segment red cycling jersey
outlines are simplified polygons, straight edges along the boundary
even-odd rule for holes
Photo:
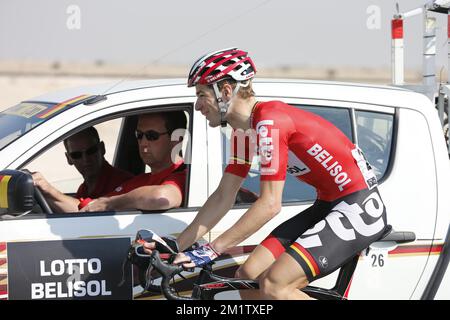
[[[375,175],[359,149],[333,124],[319,116],[289,105],[280,101],[258,102],[253,109],[250,121],[251,128],[257,136],[257,140],[251,138],[244,143],[246,147],[245,156],[238,152],[239,144],[235,130],[232,146],[231,160],[224,171],[245,178],[250,168],[252,154],[249,150],[254,150],[250,140],[253,140],[260,158],[261,181],[285,180],[286,172],[316,188],[318,199],[326,201],[332,201],[357,191],[369,188],[370,189],[377,184]],[[246,158],[245,163],[235,159],[242,159]]]

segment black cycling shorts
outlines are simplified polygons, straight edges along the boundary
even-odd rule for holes
[[[386,214],[386,209],[377,188],[356,192],[331,202],[317,200],[312,206],[278,226],[271,233],[261,244],[272,252],[276,259],[284,252],[292,256],[302,267],[307,277],[309,282],[330,274],[371,244],[381,238],[387,225]]]

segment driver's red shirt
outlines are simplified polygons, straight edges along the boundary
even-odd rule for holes
[[[375,175],[359,149],[333,124],[319,116],[289,105],[280,101],[271,101],[269,102],[259,102],[253,109],[250,121],[251,127],[256,134],[255,145],[260,162],[261,181],[285,180],[286,172],[315,187],[320,200],[331,201],[360,190],[373,187],[377,183]],[[237,152],[236,143],[232,144],[231,160],[224,171],[245,178],[250,168],[252,154],[248,151],[254,148],[246,142],[245,154]]]
[[[99,178],[97,180],[93,192],[88,193],[87,188],[84,181],[78,188],[75,198],[97,198],[105,195],[113,191],[117,187],[126,181],[132,178],[134,175],[128,172],[112,166],[105,160],[104,160]]]

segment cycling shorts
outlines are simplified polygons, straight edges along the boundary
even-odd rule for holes
[[[387,225],[386,208],[376,187],[369,190],[367,189],[353,193],[331,202],[317,200],[312,206],[278,226],[271,233],[261,244],[272,252],[276,260],[284,252],[292,256],[301,266],[310,282],[333,272],[381,237]]]

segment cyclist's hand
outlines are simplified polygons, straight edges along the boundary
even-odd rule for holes
[[[152,231],[145,229],[141,229],[136,233],[135,242],[141,244],[143,250],[146,254],[151,255],[153,250],[157,250],[161,253],[171,253],[175,254],[179,251],[177,242],[175,237],[168,235],[169,236],[160,237]]]
[[[194,268],[196,266],[186,254],[182,253],[178,253],[175,257],[175,258],[173,262],[175,264],[182,264],[183,268],[188,269]]]
[[[196,249],[182,253],[179,253],[176,257],[174,261],[175,264],[183,264],[184,269],[185,268],[200,267],[211,262],[213,260],[219,256],[219,253],[214,249],[210,243],[208,243]],[[185,263],[189,261],[191,263]]]
[[[154,242],[143,242],[143,249],[145,253],[151,255],[153,250],[156,248],[156,243]]]
[[[144,251],[148,254],[152,254],[152,250],[157,250],[161,253],[172,253],[174,254],[179,252],[179,248],[175,238],[171,236],[165,236],[160,238],[165,242],[163,243],[156,241],[149,241],[151,242],[144,241],[142,242]]]

